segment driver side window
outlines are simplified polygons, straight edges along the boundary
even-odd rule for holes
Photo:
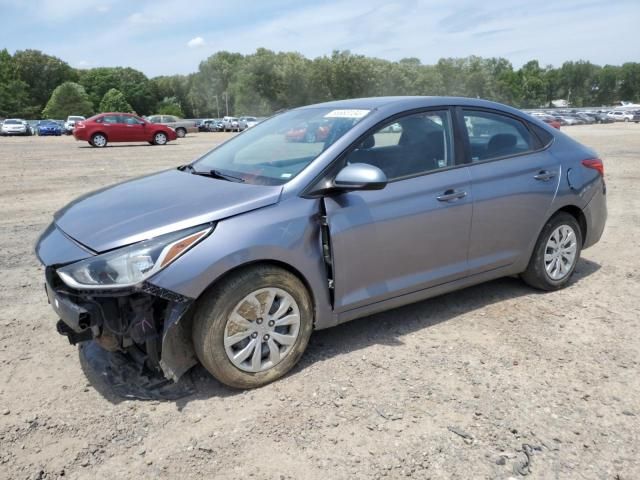
[[[386,175],[388,180],[392,180],[415,176],[454,165],[451,119],[448,109],[441,111],[432,111],[409,115],[395,120],[384,125],[366,139],[353,151],[347,157],[347,163],[366,163],[380,168]]]

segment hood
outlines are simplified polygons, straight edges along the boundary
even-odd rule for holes
[[[277,203],[282,190],[282,186],[263,186],[238,183],[195,175],[177,170],[170,170],[118,184],[80,197],[55,214],[55,222],[58,228],[81,244],[97,252],[102,252],[178,230],[218,220]]]

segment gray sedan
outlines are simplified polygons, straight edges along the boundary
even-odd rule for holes
[[[47,297],[60,320],[57,329],[72,342],[93,341],[105,349],[123,352],[149,369],[176,380],[198,362],[223,383],[238,388],[258,387],[285,375],[301,358],[313,331],[504,276],[517,275],[534,288],[553,291],[567,286],[582,251],[600,240],[607,216],[603,164],[594,152],[538,120],[512,108],[483,100],[440,97],[391,97],[339,101],[295,109],[276,115],[226,142],[190,164],[126,182],[83,196],[58,212],[36,245],[37,256],[45,266]],[[309,142],[289,141],[310,125],[317,129]]]

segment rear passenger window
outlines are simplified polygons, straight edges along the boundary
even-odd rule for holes
[[[104,115],[106,116],[102,117],[103,121],[103,123],[112,124],[121,123],[120,117],[115,115]]]
[[[467,129],[470,143],[472,161],[475,162],[520,154],[534,150],[534,143],[530,132],[523,123],[509,116],[480,111],[463,110],[465,125]]]
[[[452,138],[451,118],[448,110],[444,111],[433,111],[406,116],[385,125],[368,137],[353,151],[347,156],[347,163],[367,163],[378,167],[384,172],[389,180],[418,175],[454,165]]]
[[[544,129],[532,123],[529,123],[529,127],[533,132],[539,140],[542,147],[546,147],[551,143],[553,139],[553,135]]]

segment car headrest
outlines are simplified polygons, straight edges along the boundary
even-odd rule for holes
[[[517,137],[512,134],[506,134],[502,133],[493,135],[489,141],[487,147],[487,152],[494,152],[513,147],[517,144]]]
[[[401,145],[414,144],[424,141],[425,135],[425,124],[423,119],[418,117],[408,117],[398,122],[402,128],[402,133],[398,143]]]

